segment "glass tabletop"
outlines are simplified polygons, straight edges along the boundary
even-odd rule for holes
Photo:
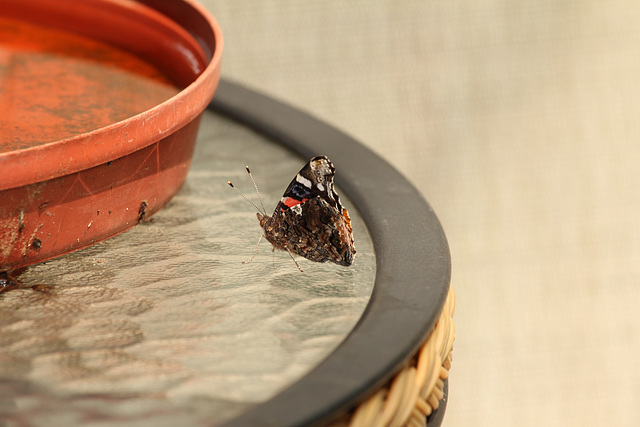
[[[355,326],[370,298],[376,273],[373,245],[364,222],[350,201],[340,195],[351,216],[358,255],[351,267],[314,263],[297,257],[304,274],[299,271],[287,253],[275,251],[264,239],[252,263],[243,264],[253,253],[261,231],[253,207],[227,186],[228,179],[258,205],[259,201],[244,166],[250,166],[269,212],[274,208],[287,185],[308,159],[302,159],[253,131],[210,112],[204,113],[193,163],[184,187],[162,211],[125,233],[77,252],[27,268],[18,278],[27,285],[46,285],[46,291],[16,290],[0,296],[0,416],[9,419],[9,426],[26,422],[33,425],[167,425],[223,422],[286,388],[323,360]],[[347,165],[335,164],[338,173]]]

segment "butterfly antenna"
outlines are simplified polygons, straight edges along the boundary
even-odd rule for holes
[[[237,193],[249,203],[259,212],[264,212],[264,206],[262,211],[258,208],[256,204],[251,201],[239,190],[233,185],[231,181],[228,181],[228,185],[234,189]]]
[[[259,191],[256,183],[249,168],[249,166],[245,166],[246,170],[250,177],[260,201],[264,215],[267,215],[266,210],[264,207],[263,201],[261,195]]]

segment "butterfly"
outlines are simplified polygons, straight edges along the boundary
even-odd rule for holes
[[[344,266],[350,266],[353,262],[356,253],[350,217],[346,209],[342,205],[333,184],[335,169],[331,161],[325,156],[316,156],[310,160],[296,175],[285,191],[271,216],[267,215],[261,196],[262,211],[250,201],[230,182],[227,183],[237,191],[258,210],[257,217],[263,232],[259,239],[265,238],[272,244],[273,248],[288,252],[300,270],[303,271],[293,257],[294,254],[316,262],[331,262]],[[255,181],[248,166],[246,168],[259,195]],[[247,262],[252,261],[253,255]],[[256,253],[260,242],[256,246]]]

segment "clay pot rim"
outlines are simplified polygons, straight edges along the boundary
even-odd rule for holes
[[[209,41],[212,55],[205,68],[195,80],[177,94],[163,102],[143,112],[123,120],[92,131],[44,144],[23,149],[0,153],[0,168],[4,172],[0,183],[0,191],[48,180],[84,170],[130,154],[154,143],[178,130],[193,120],[202,113],[212,98],[219,79],[223,41],[221,28],[213,16],[199,4],[191,0],[179,0],[184,8],[190,8],[206,21],[212,32],[213,39]],[[136,3],[139,12],[150,9],[143,0]],[[208,43],[199,36],[197,43]]]

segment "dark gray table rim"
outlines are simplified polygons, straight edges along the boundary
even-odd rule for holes
[[[364,219],[372,237],[376,255],[377,271],[372,296],[361,319],[342,343],[328,357],[305,376],[266,402],[257,405],[224,425],[228,427],[251,426],[303,426],[324,424],[354,407],[380,388],[415,354],[434,326],[446,300],[450,284],[451,266],[449,247],[443,230],[434,212],[415,187],[388,163],[353,138],[297,109],[239,85],[222,79],[209,109],[248,126],[306,158],[321,154],[327,155],[336,167],[336,183],[344,194],[351,199]],[[441,417],[446,399],[436,415]]]

